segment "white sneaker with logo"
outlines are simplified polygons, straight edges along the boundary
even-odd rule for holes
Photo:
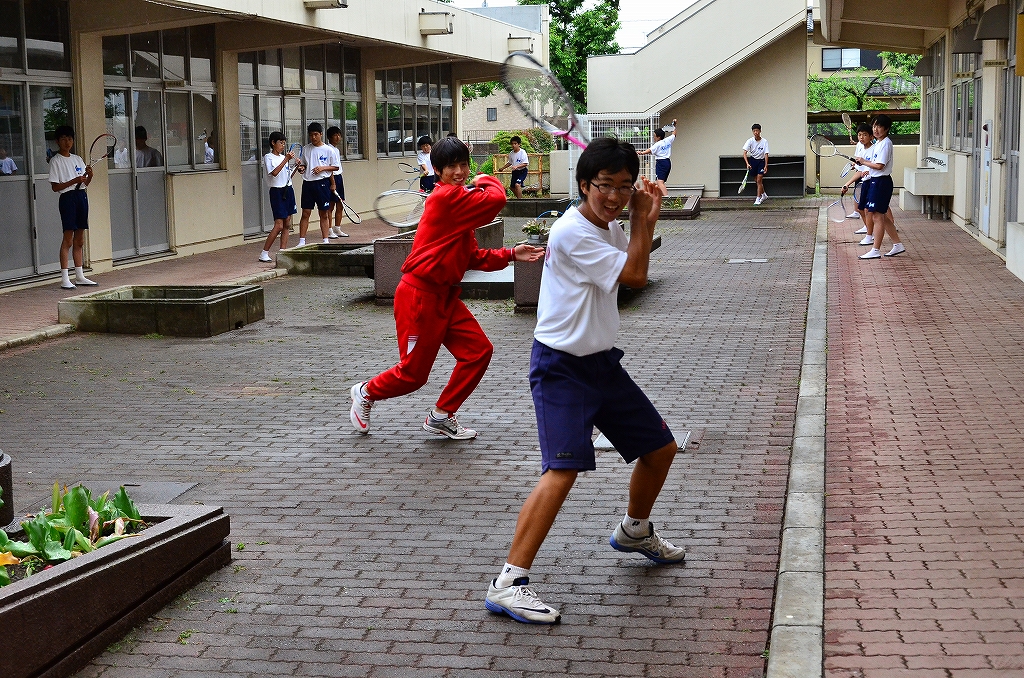
[[[854,234],[859,234],[863,235],[868,233],[867,228],[866,226],[863,226],[855,231],[854,230]]]
[[[866,235],[858,244],[863,246],[872,245],[874,244],[873,235]]]
[[[457,416],[453,414],[445,418],[436,418],[432,410],[428,412],[423,425],[423,429],[428,432],[446,436],[451,439],[460,440],[474,439],[478,434],[475,430],[464,428],[458,421]]]
[[[656,563],[671,564],[683,562],[685,558],[685,552],[683,548],[675,546],[666,540],[662,539],[655,531],[653,523],[649,523],[649,532],[647,536],[640,538],[631,537],[624,529],[620,521],[609,540],[610,545],[616,550],[623,552],[635,552],[640,553]]]
[[[522,623],[539,624],[554,624],[560,622],[560,612],[542,602],[528,586],[529,577],[521,577],[513,580],[513,585],[501,589],[495,586],[496,579],[491,581],[485,601],[486,608],[493,613],[505,614]]]
[[[374,401],[371,400],[362,394],[362,390],[366,382],[360,382],[352,386],[350,390],[350,394],[352,398],[352,405],[350,411],[350,420],[356,432],[363,434],[367,434],[369,429],[370,417],[370,412]]]
[[[905,248],[902,243],[895,243],[890,251],[883,256],[891,257],[896,256],[905,252]]]

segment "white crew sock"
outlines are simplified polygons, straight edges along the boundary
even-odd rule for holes
[[[529,573],[529,569],[512,565],[506,562],[502,569],[502,571],[496,579],[495,588],[505,588],[513,585],[514,580],[523,577],[528,577]]]
[[[61,269],[62,277],[62,284],[71,285],[71,282],[69,276],[69,269],[65,268]]]
[[[268,250],[263,250],[262,253],[264,256],[268,256],[269,258],[270,251]]]
[[[304,246],[306,244],[305,242],[305,238],[300,238],[299,241],[298,245],[300,246]]]
[[[636,538],[640,538],[648,536],[650,523],[649,519],[644,519],[632,518],[627,513],[622,522],[623,530],[631,537]]]
[[[75,282],[79,284],[92,285],[97,284],[85,277],[83,267],[77,266],[75,269]]]

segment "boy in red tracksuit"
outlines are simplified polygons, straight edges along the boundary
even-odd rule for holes
[[[526,245],[490,250],[478,249],[474,230],[492,221],[507,201],[504,186],[494,177],[478,175],[470,186],[464,185],[469,173],[468,147],[456,137],[447,137],[433,147],[429,156],[436,173],[440,169],[439,182],[426,202],[410,254],[402,267],[403,277],[395,292],[394,307],[400,357],[399,364],[368,381],[355,384],[351,389],[352,404],[350,418],[355,431],[368,434],[370,410],[374,402],[411,393],[425,384],[440,347],[444,345],[458,362],[435,407],[426,415],[423,430],[458,440],[475,438],[477,432],[459,425],[456,413],[478,384],[487,368],[494,348],[473,315],[459,298],[461,280],[468,269],[491,271],[503,269],[512,261],[535,261],[543,257],[543,249]]]

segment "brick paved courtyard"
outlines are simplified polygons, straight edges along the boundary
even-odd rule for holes
[[[356,278],[284,278],[265,282],[267,320],[212,339],[194,340],[82,334],[5,352],[0,365],[0,446],[14,457],[19,510],[54,482],[125,480],[199,483],[175,502],[223,505],[231,517],[235,560],[92,662],[84,676],[522,676],[543,674],[753,678],[762,676],[771,610],[817,210],[709,213],[699,221],[662,224],[663,247],[653,255],[653,286],[622,309],[624,363],[676,430],[693,429],[697,443],[679,455],[653,519],[666,535],[689,548],[686,567],[660,567],[609,549],[606,538],[624,510],[628,471],[614,453],[600,453],[599,470],[582,476],[533,567],[533,580],[542,596],[563,610],[561,626],[529,628],[483,610],[485,586],[506,555],[519,505],[540,472],[527,371],[533,316],[513,314],[510,302],[469,302],[496,347],[491,369],[460,417],[482,435],[469,443],[433,439],[418,427],[453,363],[446,353],[421,393],[375,406],[371,437],[349,434],[347,387],[391,365],[396,356],[391,310],[368,302],[372,281]],[[731,258],[768,258],[768,263],[725,263]]]

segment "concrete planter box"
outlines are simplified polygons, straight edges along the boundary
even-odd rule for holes
[[[13,511],[14,505],[11,457],[5,454],[0,449],[0,489],[3,489],[0,498],[5,504],[0,508],[0,530],[11,524],[14,519],[14,515]]]
[[[61,678],[75,673],[109,645],[212,572],[230,562],[229,519],[218,506],[139,505],[139,510],[147,521],[161,520],[135,537],[124,539],[0,589],[0,674],[6,678]]]
[[[566,209],[569,202],[568,198],[526,198],[522,199],[510,199],[499,214],[504,217],[517,217],[534,218],[545,212],[553,210],[561,213]]]
[[[412,231],[374,240],[373,248],[373,270],[375,299],[381,303],[390,303],[402,276],[401,268],[411,251],[416,231]],[[504,231],[504,220],[499,218],[477,229],[475,233],[478,245],[481,249],[497,249],[503,247]]]
[[[372,246],[340,244],[312,244],[280,251],[276,256],[276,266],[287,270],[290,275],[342,276],[373,277],[373,250]]]
[[[209,337],[235,329],[264,318],[264,296],[262,287],[255,285],[226,285],[184,286],[123,286],[100,292],[72,297],[58,301],[58,321],[75,326],[78,331],[142,334],[156,333],[169,336]]]

